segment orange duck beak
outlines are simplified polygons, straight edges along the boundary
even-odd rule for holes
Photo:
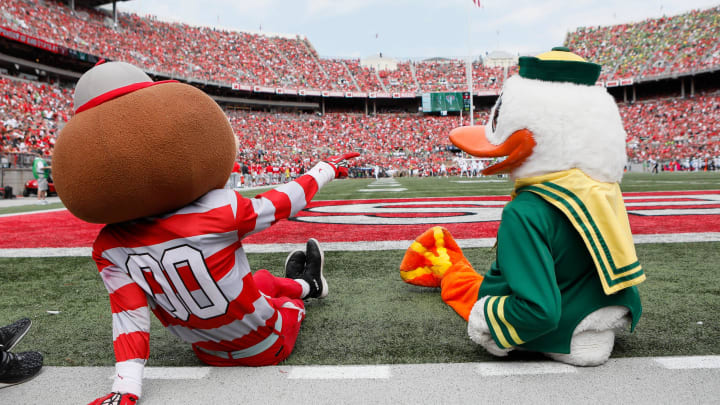
[[[450,134],[450,139],[453,144],[462,150],[476,157],[499,157],[508,156],[505,160],[488,167],[481,171],[483,175],[490,175],[498,173],[506,173],[520,166],[532,153],[533,149],[536,144],[532,132],[526,129],[522,129],[515,132],[508,137],[505,142],[499,145],[495,145],[489,142],[486,136],[484,126],[463,126],[452,130]]]

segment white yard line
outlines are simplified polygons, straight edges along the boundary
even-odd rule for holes
[[[542,360],[521,362],[497,360],[490,362],[418,364],[319,366],[215,367],[146,367],[141,403],[149,405],[181,402],[206,404],[331,403],[358,404],[477,403],[479,398],[489,403],[608,403],[612,402],[645,404],[684,403],[717,403],[718,368],[707,368],[707,364],[720,364],[720,356],[703,356],[701,361],[689,356],[684,366],[696,368],[666,368],[661,363],[675,358],[614,358],[601,367],[574,367]],[[47,404],[51,398],[54,403],[84,403],[108,392],[115,367],[55,367],[46,366],[36,378],[25,383],[2,389],[0,402],[4,404]]]
[[[576,373],[578,370],[577,368],[566,364],[548,361],[538,361],[536,362],[496,362],[480,363],[475,367],[475,371],[482,376],[488,377],[492,376],[531,375]]]
[[[144,379],[155,380],[198,380],[208,377],[212,368],[210,367],[145,367],[143,377]],[[114,369],[108,376],[109,379],[114,379],[115,376]]]
[[[363,192],[396,192],[405,191],[408,189],[404,188],[377,188],[373,189],[359,189],[356,191]]]
[[[411,374],[410,369],[422,369],[432,366],[439,366],[458,369],[463,374],[468,367],[480,376],[491,377],[556,374],[570,374],[596,369],[592,367],[586,368],[573,366],[557,362],[539,360],[541,361],[498,361],[467,363],[425,364],[371,365],[313,366],[269,366],[261,369],[276,368],[288,379],[313,380],[323,380],[388,379]],[[639,361],[646,365],[641,368],[656,367],[672,370],[699,370],[720,368],[720,356],[715,355],[707,356],[681,356],[611,359],[603,368],[626,368],[630,366],[636,366]],[[222,368],[203,366],[201,367],[144,367],[144,378],[152,380],[197,380],[210,377],[211,370],[222,370]],[[108,378],[114,378],[114,367],[46,367],[50,370],[65,370],[69,373],[86,369],[97,375],[105,372]]]
[[[689,356],[685,357],[661,357],[652,359],[657,363],[658,363],[663,367],[667,369],[716,369],[720,368],[720,356]]]
[[[389,365],[372,365],[370,366],[293,366],[288,375],[287,379],[309,379],[318,380],[341,379],[389,379],[391,376],[391,369]]]

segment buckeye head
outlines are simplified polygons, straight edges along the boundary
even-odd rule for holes
[[[97,65],[84,74],[78,81],[74,96],[75,114],[58,135],[53,157],[53,175],[58,194],[69,211],[79,218],[92,223],[114,223],[164,213],[184,206],[211,190],[223,187],[232,169],[237,147],[233,132],[223,111],[209,96],[192,86],[172,81],[153,82],[140,68],[121,62],[111,62]]]

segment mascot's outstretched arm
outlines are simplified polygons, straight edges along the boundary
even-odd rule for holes
[[[238,212],[243,212],[247,219],[246,222],[238,219],[239,223],[252,224],[252,229],[240,228],[241,232],[247,230],[246,234],[258,232],[269,227],[276,222],[293,216],[303,209],[319,190],[333,179],[347,176],[348,172],[347,167],[343,166],[346,160],[354,158],[361,154],[352,152],[330,157],[317,164],[306,173],[295,180],[258,195],[254,198],[242,198],[238,193],[239,203]]]
[[[112,389],[112,393],[129,394],[141,397],[144,366],[149,356],[150,311],[145,291],[133,280],[125,269],[115,264],[105,257],[109,244],[116,242],[113,236],[105,230],[99,235],[93,250],[93,257],[105,281],[114,315],[113,321],[114,348],[116,359],[116,375]],[[223,189],[217,189],[208,193],[196,202],[192,207],[208,207],[218,209],[224,206],[234,205],[235,215],[231,218],[240,238],[266,229],[278,221],[293,216],[307,204],[318,190],[337,176],[343,176],[345,169],[342,165],[344,160],[356,157],[358,153],[349,153],[343,155],[330,157],[316,165],[304,175],[294,181],[260,194],[254,198],[245,198],[235,191]],[[110,395],[111,399],[120,397]]]

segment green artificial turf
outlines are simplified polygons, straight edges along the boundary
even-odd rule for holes
[[[326,275],[330,284],[330,294],[325,300],[307,302],[307,315],[295,349],[286,364],[344,364],[423,363],[483,361],[494,358],[467,338],[466,323],[441,301],[439,291],[407,285],[400,280],[398,269],[404,251],[370,251],[366,252],[326,252]],[[111,316],[107,294],[90,257],[67,258],[0,258],[0,326],[25,316],[35,321],[32,330],[15,350],[41,350],[48,366],[113,365]],[[720,354],[720,275],[717,264],[720,260],[720,242],[637,245],[637,252],[648,278],[640,287],[645,312],[634,334],[624,333],[617,337],[613,357]],[[505,178],[492,177],[477,179],[451,177],[381,179],[398,183],[399,192],[367,191],[376,179],[350,179],[331,182],[316,195],[316,200],[493,195],[509,195],[513,184]],[[627,173],[621,185],[624,192],[719,189],[720,172],[694,173]],[[189,346],[168,333],[153,316],[152,326],[150,366],[183,366],[200,365]],[[279,276],[286,254],[249,254],[252,269],[267,268]],[[495,254],[490,248],[465,249],[466,256],[481,273],[488,268]],[[60,204],[0,208],[0,214],[58,208]],[[253,196],[265,190],[248,190],[243,195]]]
[[[441,301],[439,290],[406,285],[399,277],[398,267],[404,251],[375,251],[371,252],[326,252],[326,273],[331,293],[325,300],[312,300],[307,303],[307,314],[295,350],[285,364],[363,364],[464,362],[492,360],[492,356],[470,341],[466,332],[466,323]],[[15,350],[41,350],[48,366],[113,365],[111,317],[107,294],[90,258],[29,258],[25,259],[0,259],[0,324],[6,324],[26,315],[34,321],[33,329]],[[720,274],[716,271],[720,258],[720,242],[700,243],[646,244],[637,246],[638,254],[649,279],[639,286],[645,310],[634,334],[621,333],[616,341],[613,357],[629,357],[720,354]],[[150,366],[183,366],[200,365],[189,346],[168,333],[153,316]],[[252,269],[267,268],[279,276],[286,254],[249,254]],[[481,273],[489,267],[494,253],[489,248],[475,248],[464,251],[470,261]]]

